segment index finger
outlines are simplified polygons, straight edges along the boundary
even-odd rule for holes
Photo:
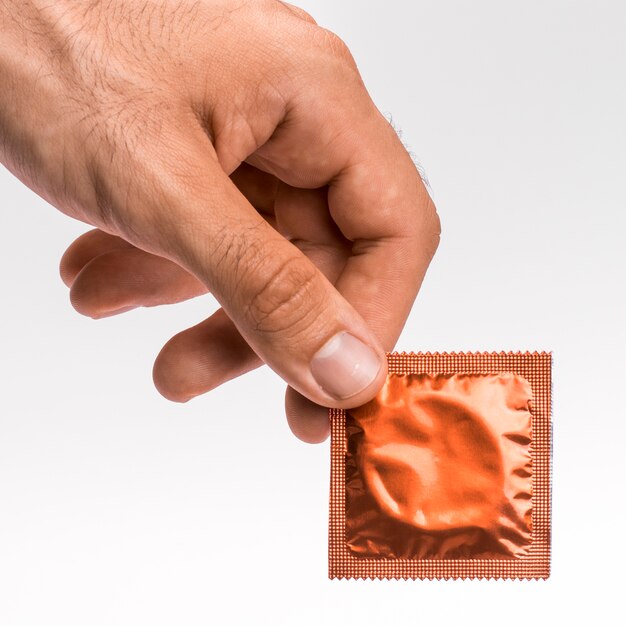
[[[392,350],[405,323],[439,241],[440,223],[434,204],[413,161],[393,128],[373,104],[360,80],[353,80],[352,84],[345,84],[333,103],[314,96],[294,107],[284,131],[277,134],[250,159],[294,187],[328,186],[328,205],[332,217],[344,236],[352,242],[351,254],[335,284],[338,290],[362,316],[387,351]]]
[[[344,147],[347,163],[331,183],[329,191],[329,210],[344,236],[353,241],[352,253],[336,283],[336,287],[364,318],[388,352],[392,350],[404,326],[430,263],[438,246],[440,235],[440,221],[433,202],[414,163],[390,124],[378,113],[377,119],[364,123],[356,137]]]

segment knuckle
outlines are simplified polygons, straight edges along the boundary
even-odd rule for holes
[[[294,256],[284,260],[277,265],[273,262],[273,266],[264,270],[261,264],[256,284],[244,306],[244,313],[247,323],[257,332],[274,334],[281,333],[290,338],[307,332],[318,317],[323,299],[317,270],[305,257]]]
[[[322,40],[322,45],[333,57],[338,59],[350,66],[356,69],[356,63],[352,54],[348,46],[342,38],[332,31],[324,28],[319,28],[319,32]]]
[[[89,211],[92,216],[94,225],[106,229],[111,229],[114,222],[114,212],[111,192],[106,175],[105,177],[95,160],[87,163],[87,177],[89,181],[92,192],[91,210]]]
[[[426,241],[432,257],[437,250],[440,242],[442,227],[440,217],[435,205],[429,194],[425,212],[425,227]]]
[[[430,196],[424,189],[420,194],[417,202],[404,222],[403,232],[408,239],[418,245],[420,250],[429,258],[432,259],[436,252],[439,246],[441,235],[441,221],[435,205]]]
[[[320,28],[323,35],[325,44],[329,47],[328,48],[339,56],[349,55],[350,53],[349,49],[347,45],[340,36],[328,29]]]
[[[317,22],[310,13],[299,7],[292,6],[299,18],[312,25],[317,25]]]
[[[297,6],[285,1],[280,0],[280,5],[286,9],[292,14],[298,18],[310,24],[316,25],[317,23],[315,19],[305,10]]]

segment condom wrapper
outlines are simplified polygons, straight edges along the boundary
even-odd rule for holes
[[[388,378],[375,399],[356,409],[330,409],[331,431],[331,482],[329,532],[329,578],[499,578],[540,579],[549,577],[550,563],[551,457],[551,353],[407,353],[388,353]]]

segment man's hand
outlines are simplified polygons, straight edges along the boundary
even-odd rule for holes
[[[176,302],[210,291],[223,307],[205,321],[171,339],[157,358],[153,378],[162,395],[184,402],[266,362],[289,384],[285,407],[292,430],[305,441],[322,441],[328,434],[327,405],[342,408],[360,405],[374,396],[386,377],[385,353],[395,345],[439,240],[439,219],[415,166],[394,131],[369,98],[350,53],[339,37],[320,27],[304,11],[275,0],[165,0],[25,1],[0,0],[0,158],[22,181],[63,212],[97,227],[73,243],[62,260],[61,272],[77,311],[98,318],[136,307]]]

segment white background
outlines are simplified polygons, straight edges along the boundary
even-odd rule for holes
[[[265,367],[186,405],[169,404],[151,387],[151,365],[163,341],[209,314],[215,306],[210,298],[160,310],[141,310],[96,323],[73,312],[56,268],[62,251],[85,227],[61,215],[0,169],[0,392],[0,624],[8,626],[180,624],[545,624],[573,618],[611,624],[623,620],[625,407],[624,252],[626,193],[626,93],[625,4],[618,0],[501,2],[309,0],[301,5],[349,43],[378,108],[391,115],[428,174],[443,221],[443,241],[397,348],[401,350],[545,349],[554,351],[554,419],[553,574],[548,582],[488,581],[327,581],[328,444],[310,447],[292,438],[283,415],[283,382]]]

